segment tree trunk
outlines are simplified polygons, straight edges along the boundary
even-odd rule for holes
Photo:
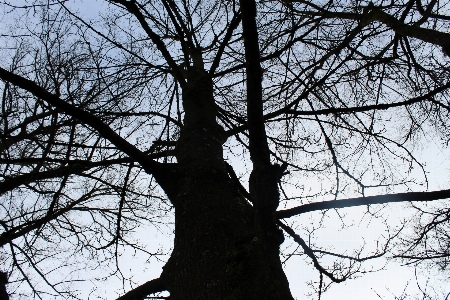
[[[6,271],[5,273],[1,271],[0,272],[0,300],[9,300],[9,298],[8,294],[6,290],[6,285],[8,282],[8,277]]]
[[[168,196],[175,208],[175,238],[173,252],[161,275],[164,284],[169,291],[171,300],[190,299],[292,299],[287,280],[282,268],[279,256],[279,243],[256,237],[254,230],[253,208],[239,191],[239,185],[229,177],[222,153],[223,130],[216,122],[217,110],[214,103],[212,81],[210,77],[203,69],[191,67],[188,72],[188,84],[183,90],[183,102],[185,113],[184,124],[177,146],[177,158],[178,162]]]

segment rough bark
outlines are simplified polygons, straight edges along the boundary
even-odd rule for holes
[[[7,273],[1,272],[0,270],[0,300],[9,300],[9,298],[8,294],[6,290],[6,285],[8,282]]]
[[[224,141],[223,129],[216,122],[216,110],[213,97],[212,82],[210,75],[202,69],[191,67],[188,71],[188,84],[183,90],[183,99],[185,114],[184,126],[177,144],[177,152],[178,166],[176,172],[174,187],[168,195],[175,208],[175,235],[174,248],[170,259],[164,268],[161,278],[173,299],[292,299],[287,281],[280,262],[278,247],[268,246],[266,242],[257,238],[254,231],[253,209],[240,192],[239,187],[229,175],[222,153],[222,145]],[[255,282],[255,278],[260,278],[265,277],[265,281]],[[265,274],[261,274],[260,270],[270,270]],[[261,249],[276,249],[271,251]]]

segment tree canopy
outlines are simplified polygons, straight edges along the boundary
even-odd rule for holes
[[[370,1],[233,0],[83,1],[0,1],[3,23],[0,34],[1,119],[0,124],[0,288],[14,300],[21,297],[78,299],[84,281],[99,282],[117,276],[123,283],[119,299],[143,299],[148,295],[169,290],[172,299],[208,299],[205,295],[221,295],[230,290],[225,299],[247,299],[247,292],[257,299],[291,299],[282,268],[284,262],[299,254],[317,271],[318,279],[310,285],[319,298],[329,286],[371,271],[367,261],[383,257],[448,272],[450,252],[450,187],[429,191],[428,170],[417,150],[431,151],[435,145],[447,150],[450,139],[450,2],[434,0]],[[315,232],[320,229],[337,230],[351,226],[355,219],[345,215],[346,208],[363,207],[358,226],[382,225],[378,239],[342,250],[319,242]],[[123,262],[132,254],[148,257],[149,269],[156,260],[166,260],[173,251],[160,279],[147,278],[148,282],[135,282]],[[155,250],[145,235],[155,231],[175,242]],[[395,224],[388,216],[394,209],[403,218]],[[218,273],[209,269],[212,262],[217,262]],[[338,226],[330,226],[330,219],[339,220]]]

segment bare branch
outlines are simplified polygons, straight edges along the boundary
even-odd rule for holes
[[[144,300],[148,295],[159,292],[165,291],[165,287],[164,284],[160,278],[158,278],[147,282],[137,287],[118,298],[116,299],[119,300]]]
[[[432,201],[450,198],[450,190],[439,190],[441,191],[425,192],[417,192],[401,193],[384,195],[355,198],[341,200],[337,200],[318,202],[303,205],[289,209],[277,211],[276,215],[278,219],[283,219],[292,217],[304,213],[320,210],[334,209],[376,204],[392,203],[414,201]]]
[[[42,99],[63,112],[92,127],[104,138],[108,140],[116,146],[117,148],[133,158],[141,164],[147,172],[152,173],[160,167],[160,164],[148,158],[146,154],[142,152],[119,135],[107,125],[94,115],[70,104],[62,100],[58,97],[42,88],[34,82],[6,70],[0,67],[0,78],[13,84],[31,93],[37,97]]]

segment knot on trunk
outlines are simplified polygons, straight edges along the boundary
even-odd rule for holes
[[[279,198],[278,183],[286,169],[287,165],[283,164],[284,165],[273,164],[275,165],[261,166],[257,166],[252,172],[250,176],[250,193],[253,203],[255,212],[254,217],[254,226],[256,235],[277,246],[278,246],[284,241],[284,236],[277,226],[275,213],[279,203]]]

